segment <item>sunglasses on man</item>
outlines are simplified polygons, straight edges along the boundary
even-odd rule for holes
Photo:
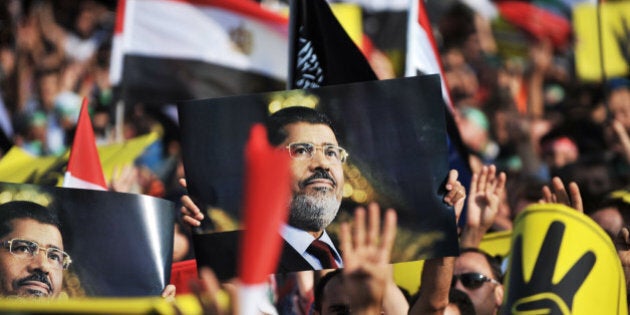
[[[451,286],[454,287],[459,279],[465,288],[470,289],[477,289],[481,287],[485,282],[488,282],[496,284],[501,284],[498,281],[479,273],[470,272],[472,273],[465,273],[457,275],[453,275]]]

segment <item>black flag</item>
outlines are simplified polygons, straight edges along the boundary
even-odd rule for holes
[[[376,80],[378,79],[364,56],[336,19],[327,3],[322,0],[292,0],[290,10],[289,35],[289,75],[287,81],[287,89],[306,88],[314,88],[322,86],[358,82]]]

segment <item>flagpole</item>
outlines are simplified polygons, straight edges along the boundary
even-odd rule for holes
[[[597,5],[597,23],[598,41],[599,55],[599,59],[601,74],[602,83],[605,83],[607,79],[605,66],[604,61],[604,51],[602,33],[602,8],[601,6],[602,0],[597,0],[596,7]]]
[[[298,45],[297,41],[299,41],[299,30],[297,29],[299,26],[299,6],[298,1],[302,0],[290,0],[289,22],[288,45],[289,56],[288,57],[288,74],[286,86],[288,91],[295,88],[295,67],[297,63],[297,53],[293,53]]]
[[[124,115],[124,102],[121,97],[121,99],[116,102],[115,115],[115,142],[118,143],[122,143],[124,139],[123,135]]]

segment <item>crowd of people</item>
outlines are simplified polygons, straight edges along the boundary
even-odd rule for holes
[[[372,224],[365,226],[365,213],[360,211],[355,218],[355,229],[342,234],[341,252],[334,250],[334,266],[343,267],[343,271],[296,273],[292,281],[302,284],[275,305],[283,313],[346,313],[364,309],[366,314],[411,312],[428,313],[459,310],[460,314],[496,314],[504,301],[502,261],[478,249],[482,238],[487,232],[512,230],[515,217],[533,202],[563,203],[589,216],[602,227],[623,250],[619,252],[623,266],[630,266],[628,222],[630,218],[629,203],[622,195],[630,182],[630,83],[629,77],[609,78],[597,83],[581,81],[574,70],[574,51],[570,36],[560,44],[539,34],[524,36],[523,54],[507,56],[499,49],[488,15],[459,1],[448,1],[439,17],[433,19],[446,81],[452,101],[452,112],[468,153],[473,176],[468,190],[462,193],[454,181],[448,190],[461,193],[457,196],[448,195],[445,200],[461,210],[466,202],[466,220],[460,227],[460,257],[442,258],[425,264],[422,275],[422,286],[418,296],[407,296],[395,286],[388,263],[391,244],[386,241],[395,230],[384,228],[382,243],[375,240],[381,231]],[[123,121],[115,121],[116,92],[109,82],[109,63],[115,16],[115,3],[107,1],[30,1],[8,0],[0,4],[0,159],[13,145],[37,156],[58,156],[67,150],[71,142],[82,98],[89,98],[93,126],[99,144],[107,144],[156,131],[162,136],[132,166],[128,166],[108,181],[112,190],[146,194],[171,200],[184,206],[184,215],[177,221],[174,262],[194,258],[190,237],[191,229],[203,215],[185,195],[185,189],[178,181],[184,174],[176,122],[169,109],[128,103]],[[317,174],[313,191],[328,191],[328,182],[343,183],[343,174],[320,167],[320,171],[304,170],[305,174]],[[336,141],[313,139],[292,139],[296,142],[310,142],[311,160],[319,153],[342,154]],[[395,62],[380,55],[371,61],[381,80],[397,75]],[[204,269],[200,274],[204,284],[194,289],[199,296],[216,291],[218,281]],[[38,295],[56,294],[59,284],[48,284],[48,288],[32,284],[38,279],[24,278],[29,292]],[[15,226],[0,231],[5,250],[13,251],[14,239],[8,240]],[[313,269],[327,269],[314,255],[305,254]],[[47,256],[59,249],[62,260],[67,255],[59,244],[47,244]],[[314,239],[324,235],[327,223],[322,225],[311,234]],[[209,310],[218,311],[212,297],[202,299]],[[376,220],[377,206],[369,205],[369,220]],[[291,226],[310,231],[294,216]],[[340,198],[339,186],[333,186],[335,199]],[[166,288],[165,295],[174,295],[172,288]],[[388,210],[387,222],[394,219]],[[332,297],[343,301],[332,303]]]

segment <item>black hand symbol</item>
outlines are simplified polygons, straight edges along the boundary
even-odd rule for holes
[[[596,260],[595,254],[590,250],[581,256],[559,282],[555,284],[552,281],[565,228],[565,224],[559,221],[553,221],[546,234],[535,264],[530,281],[526,283],[523,271],[523,245],[522,234],[517,237],[514,244],[510,275],[508,281],[509,288],[506,305],[502,313],[512,313],[527,312],[527,314],[571,314],[574,296],[593,268]]]

